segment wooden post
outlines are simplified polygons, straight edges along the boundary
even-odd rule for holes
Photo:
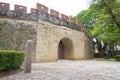
[[[26,54],[25,59],[25,68],[24,73],[31,73],[31,61],[32,63],[31,59],[32,61],[31,57],[32,59],[33,46],[33,41],[31,40],[27,40],[26,43],[25,50]]]

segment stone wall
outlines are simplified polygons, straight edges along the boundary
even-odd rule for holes
[[[81,22],[79,22],[73,19],[74,18],[69,18],[69,17],[56,11],[52,9],[50,9],[50,14],[49,12],[49,8],[41,4],[37,3],[36,8],[37,9],[31,8],[31,13],[27,13],[27,7],[19,5],[15,5],[15,10],[9,10],[10,5],[8,4],[10,3],[1,3],[0,1],[0,49],[14,50],[18,50],[23,51],[25,47],[25,42],[30,39],[34,41],[34,46],[33,51],[34,49],[33,58],[33,62],[53,61],[54,61],[58,60],[58,46],[60,41],[62,41],[64,45],[64,59],[70,59],[74,60],[87,59],[91,57],[92,57],[90,46],[90,42],[87,37],[85,37],[84,29],[82,26]]]
[[[0,18],[0,49],[9,50],[14,50],[23,51],[25,47],[25,43],[27,39],[28,40],[30,39],[34,41],[34,52],[35,54],[36,44],[37,26],[37,23],[34,21],[19,20],[15,19],[4,18]]]
[[[67,41],[63,40],[64,44],[67,44],[68,50],[69,52],[69,49],[72,49],[72,53],[67,53],[69,54],[65,55],[65,59],[70,59],[74,60],[83,59],[87,59],[91,57],[89,41],[88,38],[85,37],[83,32],[77,31],[72,29],[65,26],[56,25],[48,21],[43,20],[35,21],[20,20],[16,19],[2,18],[0,18],[0,49],[15,50],[23,51],[25,47],[25,44],[26,40],[32,39],[34,42],[34,48],[33,61],[35,62],[50,61],[54,61],[58,60],[58,48],[59,42],[63,39],[68,39],[73,43],[71,44],[67,43]],[[69,48],[70,45],[73,48]]]
[[[91,40],[87,37],[85,35],[84,39],[85,37],[85,55],[86,59],[92,59],[94,54],[93,55],[94,51],[93,53],[92,43]]]
[[[35,60],[36,58],[35,62],[48,61],[54,61],[58,60],[58,47],[60,40],[67,38],[68,39],[72,42],[72,46],[74,46],[70,49],[73,49],[72,56],[65,59],[79,60],[77,59],[86,59],[85,56],[84,51],[85,53],[85,48],[84,33],[79,31],[74,30],[67,27],[58,25],[54,25],[54,24],[47,21],[41,20],[38,21],[37,37],[36,53],[36,57]],[[67,56],[69,56],[70,53],[69,52]],[[67,44],[69,45],[69,43]],[[67,46],[69,47],[71,46]]]

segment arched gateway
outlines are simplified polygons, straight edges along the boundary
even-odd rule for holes
[[[73,44],[71,40],[67,38],[63,38],[59,43],[58,48],[58,59],[70,59],[72,57],[73,53]]]

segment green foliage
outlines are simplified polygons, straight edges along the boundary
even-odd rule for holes
[[[115,58],[115,60],[120,62],[120,55],[116,55]]]
[[[0,50],[0,71],[6,70],[10,70],[20,67],[20,66],[23,62],[24,61],[25,53],[24,52],[16,51],[2,50]]]
[[[90,33],[92,36],[96,36],[97,39],[101,41],[104,41],[104,43],[109,44],[113,44],[120,40],[120,35],[119,37],[120,33],[120,28],[116,27],[112,27],[110,26],[104,27],[100,24],[96,24],[93,30],[90,31]]]
[[[93,4],[92,3],[92,8],[90,9],[92,9],[95,16],[93,17],[97,19],[97,20],[93,26],[94,26],[94,29],[90,31],[90,33],[92,36],[96,36],[98,40],[103,41],[104,41],[104,43],[108,44],[112,44],[112,45],[116,43],[117,41],[117,44],[120,40],[120,35],[119,37],[120,33],[120,24],[119,26],[120,18],[119,14],[120,12],[120,8],[119,4],[120,6],[120,1],[118,0],[95,0],[98,2]]]
[[[98,42],[99,44],[102,40],[103,41],[105,45],[109,45],[109,46],[113,47],[117,45],[120,46],[120,14],[119,16],[120,12],[120,0],[92,0],[93,2],[87,10],[84,10],[81,12],[76,16],[74,17],[78,20],[82,22],[85,28],[87,28],[88,31],[90,36],[97,38],[98,43],[97,44],[99,48],[100,43],[99,45]],[[102,46],[100,50],[101,52],[105,50],[106,47],[105,46],[103,50]],[[115,48],[111,48],[111,51],[115,50],[113,49]]]
[[[104,26],[106,26],[110,24],[115,24],[113,25],[120,28],[120,14],[119,16],[120,10],[120,0],[95,0],[98,2],[93,4],[92,3],[92,8],[90,9],[94,10],[95,18],[97,18],[97,19],[102,21],[101,24],[105,23],[104,24]]]
[[[92,28],[91,27],[90,22],[92,19],[93,14],[91,9],[87,9],[89,10],[84,10],[80,12],[76,17],[75,15],[75,19],[82,22],[83,25],[86,25],[84,27],[88,29]]]
[[[94,0],[98,2],[93,3],[87,10],[84,10],[78,14],[75,18],[80,21],[87,26],[84,26],[88,29],[89,33],[91,36],[95,36],[99,41],[102,41],[107,44],[114,44],[120,42],[120,27],[119,29],[120,23],[120,0]],[[96,19],[95,22],[90,22],[93,20],[91,19]]]

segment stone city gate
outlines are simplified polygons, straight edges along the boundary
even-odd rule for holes
[[[68,57],[68,59],[74,55],[72,55],[73,51],[73,46],[72,41],[67,38],[62,39],[59,43],[58,50],[58,59],[67,59]]]
[[[92,57],[92,55],[90,47],[90,40],[85,36],[84,29],[81,23],[77,21],[72,18],[70,18],[67,16],[56,11],[52,9],[50,9],[50,14],[48,7],[45,6],[39,3],[37,3],[36,8],[37,9],[31,8],[31,13],[27,13],[27,7],[19,5],[15,5],[14,10],[9,10],[10,6],[9,3],[5,3],[1,2],[0,5],[0,49],[19,50],[24,50],[25,42],[30,39],[34,41],[34,49],[33,47],[34,53],[31,55],[33,56],[32,58],[33,62],[53,61],[55,61],[59,59],[70,59],[74,60],[87,59]]]

